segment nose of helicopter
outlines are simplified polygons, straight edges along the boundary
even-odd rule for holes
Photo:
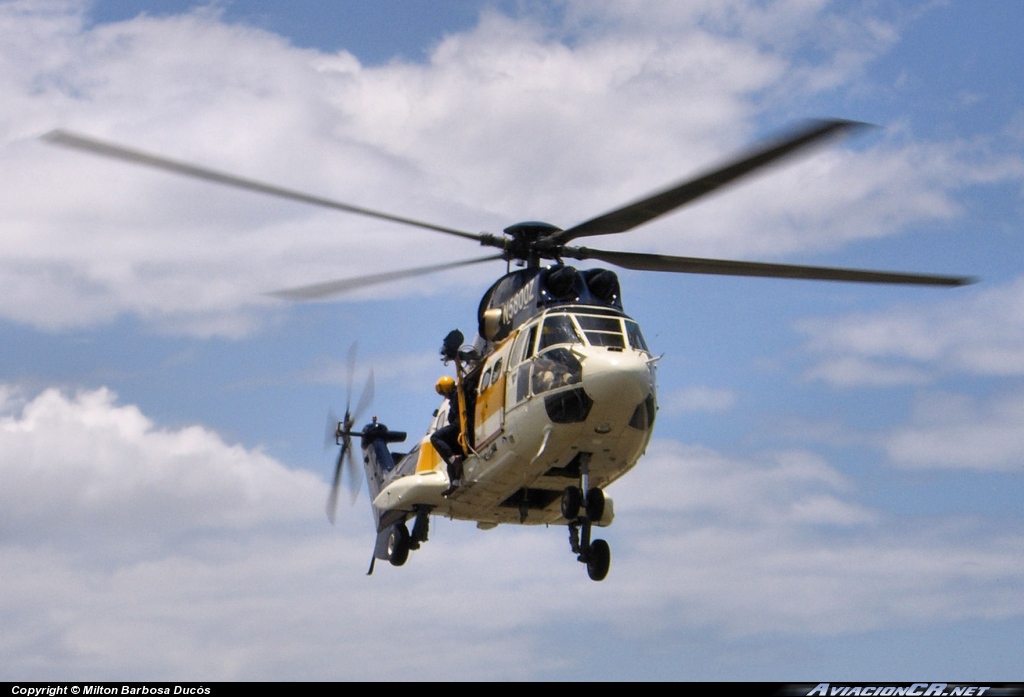
[[[614,351],[598,349],[583,359],[583,387],[596,404],[609,406],[616,405],[631,409],[648,397],[654,391],[654,380],[653,371],[647,356],[639,352],[629,351]]]

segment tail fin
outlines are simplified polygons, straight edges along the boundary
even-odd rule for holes
[[[375,417],[373,423],[364,428],[361,444],[364,455],[364,467],[376,532],[374,551],[367,574],[372,575],[376,559],[388,559],[387,548],[387,540],[390,526],[404,520],[404,513],[389,511],[386,517],[382,511],[373,506],[373,502],[384,487],[389,475],[395,472],[396,466],[395,458],[387,446],[391,443],[403,442],[407,438],[407,433],[389,431],[386,426],[377,422]]]
[[[373,423],[363,429],[361,445],[364,455],[364,468],[375,524],[379,533],[381,529],[381,512],[372,505],[373,501],[384,487],[389,474],[396,468],[395,459],[388,446],[392,443],[404,442],[408,436],[405,432],[391,431],[383,424],[378,423],[375,418]]]

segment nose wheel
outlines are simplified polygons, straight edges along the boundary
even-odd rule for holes
[[[569,523],[569,538],[572,551],[577,554],[577,560],[587,566],[588,576],[595,581],[601,581],[607,576],[610,566],[611,557],[609,544],[603,539],[591,540],[593,523],[601,521],[605,510],[605,497],[601,488],[589,488],[589,456],[584,453],[581,462],[581,477],[580,486],[567,486],[563,492],[561,503],[561,514]]]
[[[610,568],[611,555],[609,543],[602,539],[590,540],[592,523],[584,517],[569,524],[569,538],[572,551],[577,554],[577,560],[586,565],[588,574],[591,580],[602,581],[607,575]]]
[[[595,581],[600,581],[604,579],[609,571],[611,558],[609,545],[604,539],[598,539],[591,542],[588,558],[586,562],[588,574],[591,579]]]

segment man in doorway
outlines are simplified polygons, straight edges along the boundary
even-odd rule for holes
[[[430,437],[431,442],[435,449],[447,465],[447,472],[450,482],[448,489],[444,492],[444,496],[448,496],[458,488],[463,472],[462,464],[466,453],[459,441],[461,430],[461,423],[457,383],[449,376],[443,376],[437,382],[435,386],[437,393],[449,401],[448,418],[448,424],[437,430]]]

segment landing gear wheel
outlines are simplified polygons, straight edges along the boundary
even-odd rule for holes
[[[583,499],[582,492],[578,487],[572,486],[567,486],[563,492],[561,500],[561,514],[567,521],[572,521],[578,519]]]
[[[605,509],[605,498],[603,492],[600,488],[592,488],[587,492],[586,511],[588,519],[596,524],[601,520]]]
[[[607,576],[610,566],[610,548],[607,542],[602,539],[598,539],[593,541],[590,547],[586,564],[589,577],[595,581],[601,581]]]
[[[395,567],[401,566],[407,561],[410,550],[410,535],[405,523],[395,523],[391,528],[387,540],[386,550],[390,563]]]

